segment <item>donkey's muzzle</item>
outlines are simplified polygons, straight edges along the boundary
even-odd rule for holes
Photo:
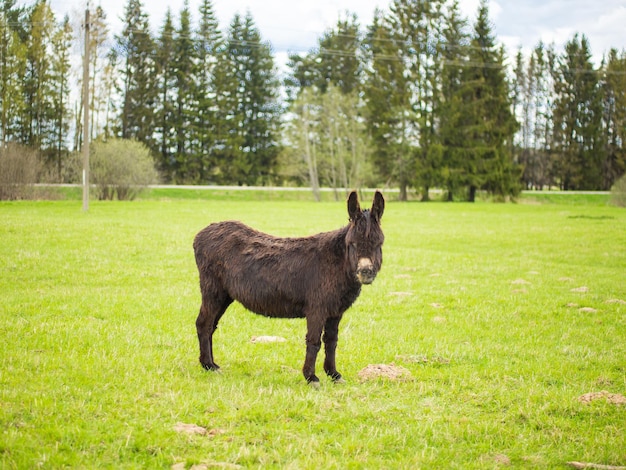
[[[371,284],[374,280],[377,273],[371,260],[363,258],[359,260],[357,269],[356,274],[358,279],[361,284]]]

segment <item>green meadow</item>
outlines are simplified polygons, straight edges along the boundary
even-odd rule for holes
[[[307,387],[300,371],[304,358],[305,321],[262,318],[232,304],[214,337],[215,355],[222,373],[205,372],[199,364],[195,323],[200,299],[192,242],[195,233],[211,222],[233,218],[279,236],[299,236],[335,229],[348,222],[345,204],[328,200],[318,203],[281,193],[186,193],[157,190],[135,202],[92,202],[85,214],[78,200],[0,202],[0,468],[140,468],[435,469],[566,468],[573,461],[615,466],[626,466],[626,405],[618,402],[626,393],[626,211],[582,196],[571,202],[524,197],[518,204],[397,203],[390,194],[382,223],[386,238],[382,271],[343,317],[336,362],[347,383],[337,386],[321,374],[321,389]],[[396,365],[411,373],[400,380],[382,377],[362,381],[358,372],[372,364]],[[281,336],[285,342],[253,343],[252,336]]]

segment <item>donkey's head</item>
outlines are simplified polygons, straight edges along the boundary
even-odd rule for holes
[[[361,210],[356,191],[352,191],[349,196],[347,204],[350,221],[348,232],[345,240],[350,268],[360,283],[365,284],[371,284],[375,278],[382,265],[382,248],[384,237],[380,224],[384,209],[384,198],[380,192],[376,190],[371,210]]]

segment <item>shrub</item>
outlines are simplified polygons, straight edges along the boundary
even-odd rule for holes
[[[0,144],[0,200],[5,200],[26,199],[32,196],[34,193],[33,189],[40,171],[41,165],[36,151],[15,143],[8,143],[5,145]]]
[[[626,173],[622,177],[615,182],[611,189],[610,204],[621,207],[626,207]]]
[[[113,199],[117,196],[119,200],[133,200],[143,188],[158,181],[158,174],[148,148],[140,142],[120,139],[114,139],[103,142],[94,142],[90,149],[90,181],[96,185],[96,193],[99,199]]]

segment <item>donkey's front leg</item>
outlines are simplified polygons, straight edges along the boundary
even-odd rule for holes
[[[319,379],[315,374],[315,366],[318,352],[321,348],[322,319],[313,315],[307,315],[306,355],[303,370],[303,374],[308,383],[316,388],[319,387]]]
[[[327,375],[336,383],[345,383],[340,373],[336,370],[335,355],[338,338],[338,326],[342,316],[338,317],[331,317],[326,320],[323,338],[325,349],[325,354],[324,369]]]

